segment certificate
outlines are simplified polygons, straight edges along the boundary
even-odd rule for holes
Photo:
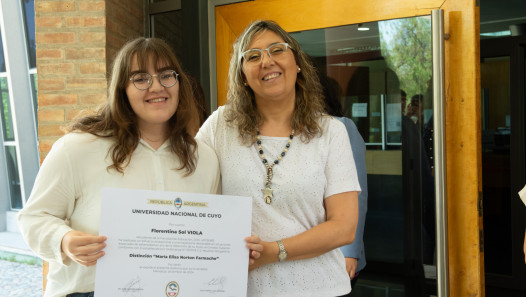
[[[243,239],[251,234],[252,199],[247,197],[124,189],[104,188],[102,192],[101,204],[100,235],[107,236],[105,255],[98,260],[96,267],[95,291],[98,296],[126,297],[175,296],[246,296],[249,252]]]

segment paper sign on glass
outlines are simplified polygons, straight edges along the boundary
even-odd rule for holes
[[[352,105],[352,117],[367,117],[367,103],[355,103],[353,104]]]
[[[102,193],[100,230],[98,234],[107,236],[105,255],[97,261],[95,291],[98,296],[145,296],[166,296],[170,297],[183,296],[247,296],[248,252],[244,238],[251,235],[252,199],[247,197],[124,189],[103,188]]]

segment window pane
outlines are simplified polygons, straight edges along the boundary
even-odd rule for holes
[[[300,44],[302,49],[310,55],[319,71],[325,94],[329,113],[352,119],[366,144],[366,159],[368,194],[366,219],[363,239],[368,265],[353,291],[355,296],[371,296],[375,294],[364,280],[376,283],[380,287],[392,287],[396,283],[396,292],[388,296],[421,296],[436,295],[433,281],[436,277],[435,240],[435,206],[433,168],[433,105],[431,77],[432,69],[431,22],[429,17],[417,17],[296,32],[292,34]],[[394,281],[394,275],[401,278]]]
[[[6,72],[6,66],[4,54],[3,47],[3,38],[0,29],[0,72]]]
[[[30,74],[31,84],[32,93],[33,101],[34,112],[35,120],[36,125],[38,125],[38,121],[37,112],[38,108],[37,85],[37,74]],[[36,130],[38,130],[38,127],[36,127]]]
[[[1,102],[0,109],[2,122],[2,126],[4,141],[13,141],[14,139],[13,123],[12,120],[10,104],[9,96],[9,92],[7,84],[7,77],[0,77],[0,88]]]
[[[36,68],[36,52],[35,31],[35,27],[34,0],[24,0],[23,3],[24,15],[26,31],[26,39],[28,47],[28,56],[29,68]]]
[[[167,42],[172,48],[175,52],[176,56],[179,61],[183,61],[182,58],[182,19],[181,10],[176,11],[172,11],[165,13],[158,14],[151,16],[151,33],[153,37],[161,38]]]
[[[6,160],[8,176],[8,180],[11,200],[11,209],[20,209],[23,207],[22,203],[20,183],[18,167],[16,151],[14,146],[5,146],[6,156]]]

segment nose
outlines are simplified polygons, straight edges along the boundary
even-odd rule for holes
[[[275,61],[274,60],[271,55],[269,50],[267,49],[262,50],[267,53],[263,53],[261,59],[261,63],[262,65],[266,65],[267,63],[271,64]]]
[[[152,83],[149,88],[149,91],[158,91],[163,90],[164,86],[160,83],[160,77],[157,75],[152,75]]]

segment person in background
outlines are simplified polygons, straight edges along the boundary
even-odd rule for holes
[[[412,95],[410,104],[407,105],[406,110],[406,116],[410,118],[419,128],[421,130],[424,124],[423,121],[423,95],[419,94],[417,94],[413,96]]]
[[[360,273],[366,265],[363,237],[367,207],[368,190],[367,189],[367,176],[365,158],[365,154],[366,148],[365,143],[356,126],[352,120],[344,116],[343,109],[340,101],[341,95],[341,90],[337,81],[320,72],[319,73],[321,83],[323,87],[325,110],[327,114],[333,116],[344,124],[349,137],[358,176],[361,191],[358,196],[359,210],[359,215],[355,238],[353,243],[340,248],[345,257],[346,267],[351,279],[351,284],[353,289]],[[353,294],[349,293],[346,297]]]
[[[402,115],[405,115],[406,111],[407,103],[407,95],[405,91],[404,90],[400,90],[401,98],[400,96],[401,102],[401,111]]]
[[[70,132],[56,142],[42,164],[28,202],[18,215],[19,226],[24,239],[35,253],[50,264],[44,297],[72,296],[77,297],[93,296],[96,263],[104,254],[106,236],[99,235],[101,188],[107,187],[186,192],[217,193],[220,179],[218,161],[214,152],[202,142],[194,139],[193,134],[197,128],[195,104],[191,85],[172,51],[166,43],[157,38],[137,38],[127,43],[118,53],[114,61],[108,92],[109,96],[105,105],[94,115],[83,117],[73,124]],[[246,243],[250,249],[260,249],[261,245]],[[257,237],[249,237],[249,241],[258,242]]]
[[[276,23],[271,21],[256,21],[249,25],[234,43],[229,72],[227,104],[214,112],[203,125],[196,136],[214,149],[219,159],[222,177],[222,194],[251,197],[253,203],[252,232],[261,237],[263,249],[259,258],[251,268],[248,278],[248,296],[274,297],[279,296],[339,296],[348,293],[351,289],[349,275],[346,270],[343,254],[338,248],[353,242],[358,218],[358,193],[360,189],[349,139],[342,123],[324,113],[322,88],[312,63],[296,41]]]

